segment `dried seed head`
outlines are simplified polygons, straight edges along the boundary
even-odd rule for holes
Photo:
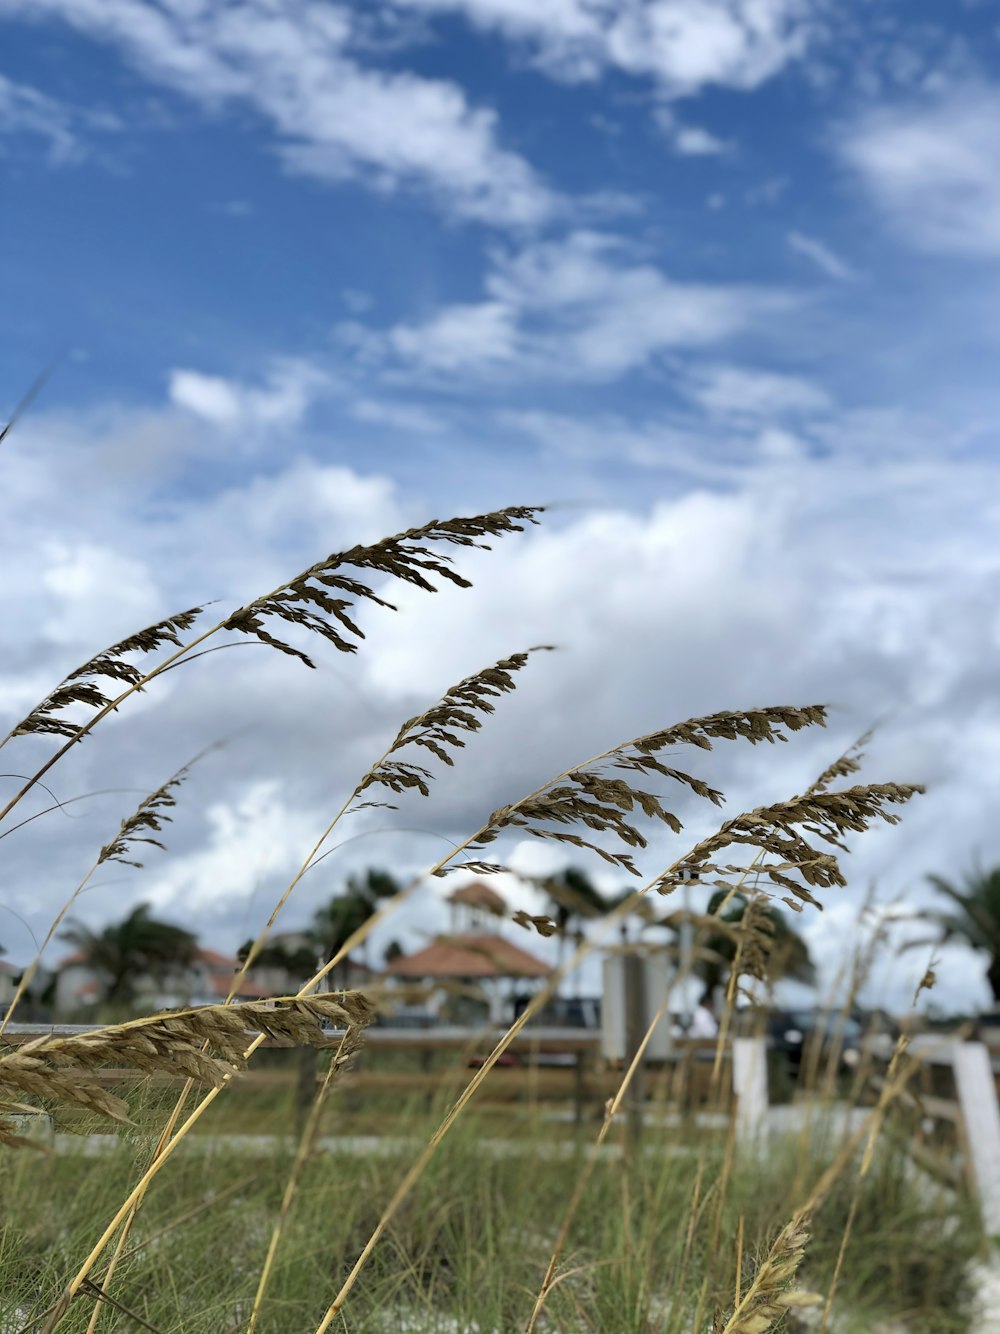
[[[463,749],[466,743],[460,734],[477,732],[482,726],[480,715],[490,715],[496,710],[493,700],[516,689],[514,674],[525,666],[531,654],[550,650],[552,646],[538,646],[502,659],[451,687],[435,705],[404,723],[386,757],[362,778],[355,791],[355,797],[373,786],[383,786],[398,794],[415,789],[423,796],[428,796],[433,775],[431,771],[410,761],[389,758],[410,747],[422,748],[450,767],[455,763],[449,750]],[[354,811],[374,806],[391,806],[386,802],[366,801],[352,805]]]
[[[196,607],[177,614],[134,634],[101,652],[70,674],[13,729],[10,735],[15,736],[33,733],[54,735],[73,738],[79,729],[78,724],[62,716],[62,711],[77,703],[98,710],[111,703],[111,699],[97,682],[101,678],[118,681],[129,686],[139,685],[145,675],[138,666],[126,660],[126,655],[137,653],[149,654],[168,644],[175,648],[183,646],[179,635],[188,629],[203,611],[204,607]]]
[[[214,1005],[167,1013],[70,1037],[45,1036],[25,1044],[0,1057],[0,1094],[9,1090],[79,1105],[116,1121],[128,1120],[127,1104],[87,1077],[88,1073],[106,1065],[124,1066],[152,1073],[178,1074],[217,1087],[245,1067],[249,1033],[262,1033],[278,1044],[292,1046],[329,1046],[329,1025],[345,1030],[337,1059],[345,1061],[356,1051],[375,1010],[360,992],[333,992],[301,998],[285,997],[236,1005]]]
[[[861,832],[878,819],[894,825],[901,817],[887,807],[904,803],[924,789],[919,785],[871,784],[833,792],[810,791],[791,800],[747,812],[724,823],[716,833],[698,843],[684,859],[656,882],[659,893],[670,893],[692,873],[697,877],[712,863],[708,860],[722,849],[736,845],[755,848],[776,859],[773,863],[762,862],[755,870],[786,890],[793,899],[820,907],[811,890],[847,885],[835,854],[813,846],[810,837],[845,851],[843,838],[852,832]]]
[[[826,790],[836,780],[850,777],[860,770],[865,748],[874,734],[875,729],[871,728],[860,737],[839,757],[825,769],[807,790],[807,796]]]
[[[433,576],[466,588],[472,584],[452,568],[449,554],[431,551],[431,542],[490,549],[484,538],[522,531],[525,523],[534,523],[542,507],[513,507],[485,515],[439,521],[409,530],[369,546],[357,546],[316,563],[275,592],[235,610],[223,625],[226,629],[253,636],[310,667],[315,666],[306,653],[272,634],[267,623],[282,622],[322,636],[340,652],[356,653],[357,642],[365,636],[349,612],[360,599],[394,611],[394,605],[377,595],[369,584],[343,571],[353,568],[391,577],[430,592],[436,591]]]
[[[779,1235],[756,1275],[752,1286],[746,1297],[724,1328],[723,1334],[766,1334],[790,1310],[816,1304],[819,1299],[815,1295],[790,1288],[801,1264],[809,1237],[806,1218],[796,1215]]]
[[[153,835],[161,832],[165,823],[171,822],[172,817],[166,812],[177,805],[172,791],[181,785],[189,773],[191,765],[186,765],[176,772],[166,783],[143,799],[133,814],[122,821],[119,834],[101,849],[97,864],[113,861],[139,868],[144,864],[128,856],[137,842],[164,849],[165,844]]]
[[[477,851],[494,841],[503,829],[518,828],[535,837],[547,839],[594,852],[611,864],[638,876],[631,853],[610,850],[593,839],[552,826],[582,825],[598,834],[609,835],[630,848],[646,848],[647,840],[634,823],[633,810],[667,825],[676,834],[683,828],[678,817],[663,807],[657,795],[607,773],[606,769],[654,775],[676,782],[718,806],[723,795],[698,778],[663,763],[656,754],[666,748],[685,744],[711,751],[713,739],[745,739],[752,743],[786,741],[786,733],[826,722],[822,706],[799,708],[779,706],[742,712],[716,713],[642,736],[604,753],[584,768],[569,771],[521,801],[494,811],[470,847]]]

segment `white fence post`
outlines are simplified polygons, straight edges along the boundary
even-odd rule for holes
[[[951,1052],[958,1098],[964,1125],[970,1172],[978,1195],[984,1226],[990,1235],[1000,1235],[1000,1112],[990,1054],[986,1046],[978,1042],[955,1042]]]
[[[769,1104],[766,1045],[762,1037],[735,1037],[732,1042],[733,1090],[736,1100],[736,1139],[743,1144],[758,1142],[767,1130]]]

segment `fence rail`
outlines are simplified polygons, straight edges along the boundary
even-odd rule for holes
[[[966,1176],[978,1198],[989,1233],[1000,1234],[1000,1105],[996,1088],[997,1056],[981,1043],[928,1036],[913,1042],[909,1051],[922,1062],[926,1076],[914,1102],[916,1125],[912,1146],[916,1160],[933,1163],[923,1144],[928,1127],[942,1127],[957,1140]],[[346,1091],[353,1097],[371,1093],[398,1098],[408,1093],[432,1100],[435,1094],[461,1088],[467,1080],[467,1069],[491,1050],[504,1031],[469,1027],[394,1028],[380,1025],[369,1028],[361,1058],[347,1076]],[[601,1061],[602,1033],[592,1030],[526,1026],[508,1044],[520,1069],[497,1068],[489,1084],[497,1101],[556,1098],[573,1103],[577,1122],[600,1108],[619,1083],[621,1063]],[[765,1039],[738,1037],[726,1045],[726,1078],[716,1085],[712,1077],[715,1040],[675,1039],[667,1059],[656,1064],[662,1077],[674,1076],[671,1088],[689,1110],[706,1102],[710,1088],[735,1115],[737,1137],[751,1143],[768,1129],[770,1112]],[[248,1071],[237,1078],[245,1088],[295,1086],[298,1115],[304,1116],[315,1090],[318,1055],[315,1047],[302,1047],[298,1071]],[[10,1024],[1,1041],[12,1046],[50,1035],[65,1037],[96,1031],[99,1025],[19,1024]],[[417,1071],[370,1069],[368,1051],[376,1061],[378,1051],[411,1052],[420,1059]],[[171,1083],[176,1077],[112,1068],[99,1072],[101,1083]],[[441,1052],[465,1053],[462,1068],[433,1069],[434,1054]],[[343,1031],[330,1029],[322,1046],[338,1046]],[[266,1047],[293,1049],[297,1044],[268,1039]],[[876,1094],[880,1078],[877,1061],[870,1085]]]

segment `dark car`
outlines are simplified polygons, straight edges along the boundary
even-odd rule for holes
[[[797,1076],[802,1066],[804,1055],[813,1050],[816,1043],[820,1044],[818,1069],[824,1069],[828,1054],[838,1045],[840,1049],[839,1064],[842,1069],[853,1069],[858,1063],[863,1032],[858,1020],[835,1011],[815,1009],[773,1010],[768,1016],[767,1033],[767,1048],[785,1055],[791,1075]]]

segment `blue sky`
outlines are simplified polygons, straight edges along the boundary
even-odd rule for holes
[[[4,621],[20,630],[0,674],[0,711],[13,720],[69,668],[133,626],[209,596],[243,601],[329,550],[440,514],[537,501],[554,505],[543,529],[476,564],[477,590],[373,625],[371,653],[301,680],[281,661],[207,670],[109,729],[64,771],[67,790],[157,782],[215,734],[239,734],[230,768],[218,761],[173,836],[171,861],[90,893],[83,907],[97,921],[145,895],[228,946],[253,921],[246,885],[267,904],[341,784],[363,769],[390,724],[490,658],[542,639],[560,643],[474,761],[495,805],[573,755],[702,710],[817,698],[836,706],[831,730],[776,761],[719,753],[719,776],[734,809],[789,792],[878,717],[868,777],[925,780],[931,790],[901,829],[874,834],[852,854],[852,888],[808,928],[830,959],[852,938],[857,901],[873,880],[884,898],[926,902],[922,876],[999,858],[1000,720],[997,713],[1000,259],[1000,4],[823,3],[818,0],[390,0],[354,6],[289,0],[4,0],[0,5],[0,414],[46,365],[55,368],[42,394],[7,443]],[[116,808],[112,802],[51,837],[50,882],[8,904],[37,933]],[[985,999],[977,967],[956,954],[942,974],[941,999]],[[467,785],[442,785],[434,828],[452,832],[477,813]],[[367,858],[420,864],[419,840],[391,834],[371,854],[346,849],[336,874]],[[885,988],[899,1002],[924,963],[887,971]],[[11,855],[26,876],[39,850],[24,835]],[[0,937],[19,956],[31,941],[15,920]],[[317,735],[301,724],[310,708],[323,710]]]

